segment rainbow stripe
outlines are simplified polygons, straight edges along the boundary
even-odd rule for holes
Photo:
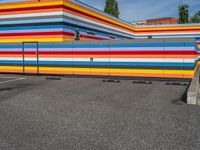
[[[151,40],[138,40],[106,41],[94,41],[55,43],[4,43],[0,44],[0,68],[1,72],[35,73],[46,74],[60,74],[83,75],[113,76],[140,77],[153,77],[176,78],[193,78],[197,64],[198,56],[196,50],[196,43],[195,39],[181,39],[171,40],[173,39],[157,40],[153,39]]]
[[[200,35],[200,24],[180,25],[146,26],[134,26],[122,20],[110,16],[102,12],[84,4],[76,0],[42,0],[38,2],[25,1],[9,3],[4,3],[0,4],[0,72],[22,73],[57,74],[84,75],[112,76],[129,77],[153,77],[176,78],[193,78],[197,67],[197,61],[200,57],[200,39],[194,39]],[[74,41],[75,34],[80,33],[80,41]],[[159,39],[146,39],[149,35]],[[136,40],[130,40],[134,38],[143,38]],[[194,38],[184,38],[186,37],[196,37]],[[164,39],[162,37],[171,37]]]
[[[180,25],[138,26],[134,26],[124,21],[110,16],[96,9],[82,3],[76,0],[41,0],[41,2],[21,1],[22,2],[4,3],[0,4],[0,43],[9,42],[28,42],[32,41],[43,42],[62,42],[70,40],[74,40],[75,36],[75,31],[79,31],[81,40],[97,40],[120,39],[145,38],[152,36],[156,38],[169,37],[196,37],[200,36],[200,24]]]

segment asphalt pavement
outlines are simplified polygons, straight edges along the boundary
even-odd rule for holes
[[[135,150],[170,150],[200,150],[200,106],[187,105],[185,102],[185,92],[189,83],[183,84],[169,84],[165,81],[153,81],[148,84],[144,82],[133,82],[133,80],[122,80],[118,83],[110,82],[104,82],[99,78],[79,78],[75,77],[47,78],[46,76],[1,75],[0,76],[0,149],[3,150]]]

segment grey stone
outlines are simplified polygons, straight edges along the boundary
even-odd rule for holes
[[[197,100],[198,101],[199,85],[199,72],[200,68],[198,67],[194,77],[191,82],[187,92],[187,104],[197,105],[198,104]]]

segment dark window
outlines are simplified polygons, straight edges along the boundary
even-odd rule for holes
[[[115,39],[117,37],[110,35],[108,36],[112,39]]]
[[[75,30],[75,40],[78,40],[76,41],[80,40],[80,34],[79,30]]]
[[[85,31],[88,33],[86,34],[95,35],[95,32],[89,31]]]

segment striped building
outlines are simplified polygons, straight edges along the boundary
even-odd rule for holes
[[[102,12],[80,2],[75,0],[40,0],[40,2],[32,1],[24,1],[9,3],[4,3],[0,4],[0,72],[7,73],[54,74],[79,75],[111,76],[128,77],[145,77],[168,78],[184,78],[189,79],[193,78],[197,67],[198,61],[200,41],[198,38],[200,33],[200,24],[182,25],[143,26],[133,26],[126,22],[107,15]],[[153,39],[144,39],[149,37],[153,37]]]
[[[50,43],[15,43],[0,43],[0,72],[23,73],[46,74],[56,74],[79,75],[113,76],[130,77],[150,77],[173,78],[193,78],[197,66],[198,54],[197,44],[200,43],[195,39],[142,39],[137,40],[103,41],[86,41]]]
[[[80,37],[80,40],[103,40],[143,38],[153,37],[154,38],[171,38],[200,37],[200,24],[172,25],[139,26],[134,26],[124,21],[110,16],[98,10],[80,2],[76,0],[40,0],[40,2],[37,0],[25,0],[25,1],[2,3],[0,5],[0,42],[28,42],[32,41],[43,42],[62,42],[75,39]]]

